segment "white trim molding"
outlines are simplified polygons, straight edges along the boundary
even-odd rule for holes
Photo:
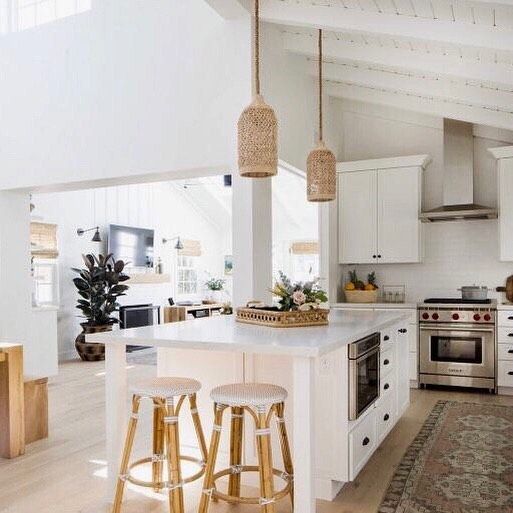
[[[402,167],[420,167],[424,170],[432,160],[429,155],[414,155],[410,156],[406,156],[387,158],[374,159],[353,161],[349,162],[337,162],[337,173],[349,172],[373,169],[399,168]]]
[[[503,146],[505,147],[501,147],[489,148],[488,151],[497,159],[509,158],[513,158],[513,146]]]

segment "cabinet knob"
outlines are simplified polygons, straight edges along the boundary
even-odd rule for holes
[[[384,390],[388,390],[390,386],[389,383],[385,383],[384,386]]]
[[[513,375],[513,371],[509,371],[508,374],[509,375]]]
[[[513,337],[513,333],[508,333],[508,337]]]
[[[384,341],[388,341],[389,340],[389,336],[387,335],[385,335],[383,339]]]
[[[377,258],[382,258],[381,254],[379,254],[378,253]]]
[[[362,445],[365,446],[369,444],[370,443],[370,439],[367,437],[365,437],[362,442]]]
[[[513,316],[508,316],[508,320],[513,320]]]
[[[508,352],[509,354],[513,354],[513,349],[509,349]]]
[[[385,359],[383,363],[384,365],[388,365],[390,363],[388,359]]]
[[[384,421],[388,421],[390,417],[388,413],[386,413],[383,418]]]

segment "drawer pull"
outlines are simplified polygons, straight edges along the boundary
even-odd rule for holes
[[[390,386],[389,383],[385,383],[384,386],[384,390],[388,390]]]
[[[513,337],[513,333],[508,333],[508,337]]]
[[[401,333],[406,333],[407,331],[407,329],[405,328],[400,329],[398,330],[400,334]]]
[[[370,439],[367,437],[365,437],[362,442],[362,445],[365,446],[369,444],[370,443]]]
[[[386,413],[383,418],[384,421],[388,421],[390,417],[388,413]]]
[[[390,363],[388,359],[385,359],[383,363],[384,365],[388,365]]]
[[[513,375],[513,371],[508,371],[508,375]]]
[[[513,316],[508,316],[508,320],[513,320]]]
[[[384,341],[388,341],[389,340],[389,336],[387,335],[385,335],[383,339]],[[513,334],[510,335],[513,336]]]
[[[508,352],[509,354],[513,354],[513,349],[509,349]]]

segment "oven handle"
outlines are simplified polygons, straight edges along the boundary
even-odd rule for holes
[[[380,351],[380,346],[378,345],[372,349],[361,355],[357,358],[350,360],[357,363],[371,356]]]
[[[450,331],[455,332],[459,331],[472,332],[482,332],[493,333],[495,332],[494,328],[469,328],[471,327],[463,328],[448,327],[434,326],[420,326],[420,330],[427,331]]]

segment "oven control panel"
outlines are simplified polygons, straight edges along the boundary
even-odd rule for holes
[[[419,309],[419,321],[425,323],[451,323],[494,324],[495,320],[496,310],[489,308],[475,308],[469,309],[461,308],[450,308],[444,309],[437,307],[428,307],[421,306]]]

